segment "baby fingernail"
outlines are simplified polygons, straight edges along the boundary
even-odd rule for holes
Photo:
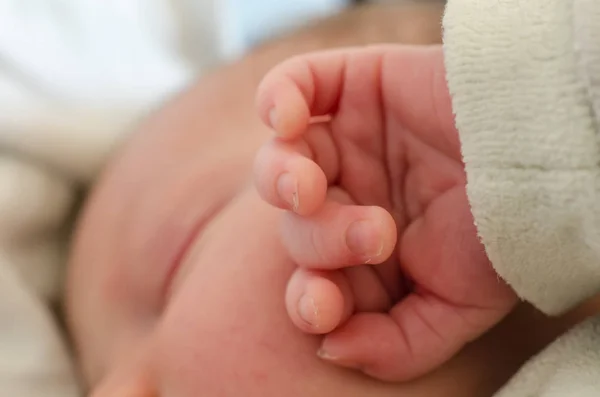
[[[366,221],[356,221],[350,225],[346,233],[346,243],[348,248],[353,254],[365,257],[365,263],[369,263],[374,259],[378,258],[383,253],[383,241],[379,238],[379,234],[376,227],[372,222]]]
[[[317,356],[322,359],[328,361],[336,361],[336,357],[331,355],[328,351],[321,347],[317,352]]]
[[[269,119],[270,127],[274,129],[275,130],[277,130],[278,117],[277,114],[276,109],[274,106],[269,112]]]
[[[359,364],[353,361],[348,359],[344,359],[337,355],[333,354],[328,350],[322,347],[317,351],[317,356],[321,359],[328,362],[348,368],[359,369],[361,368]]]
[[[280,198],[286,202],[292,211],[296,212],[298,210],[299,206],[298,185],[295,177],[288,173],[285,173],[279,177],[277,184],[277,188]]]
[[[298,303],[298,312],[303,321],[312,326],[317,326],[318,324],[319,310],[313,297],[305,294],[305,295],[301,297]]]

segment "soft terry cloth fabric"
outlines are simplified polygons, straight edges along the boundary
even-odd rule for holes
[[[239,55],[257,42],[244,37],[248,32],[234,29],[237,23],[235,17],[208,0],[0,0],[0,395],[23,397],[72,397],[79,394],[74,370],[65,343],[52,315],[51,306],[58,301],[64,263],[65,227],[74,202],[77,189],[90,183],[103,165],[112,149],[136,121],[167,96],[187,85],[196,74],[220,61],[223,56]],[[317,8],[315,1],[295,1],[295,7],[303,10],[307,18],[334,12],[341,4],[322,0]],[[270,36],[269,23],[258,25],[267,32],[251,31],[262,39]],[[236,54],[231,54],[229,41],[236,43]],[[248,4],[264,0],[243,0]]]
[[[450,0],[444,20],[446,65],[468,178],[468,192],[479,233],[496,270],[521,296],[549,314],[559,314],[600,291],[600,154],[598,137],[600,102],[600,2],[593,0]],[[522,372],[500,395],[513,397],[599,395],[600,352],[600,335],[596,320],[584,324],[566,336],[526,367]]]

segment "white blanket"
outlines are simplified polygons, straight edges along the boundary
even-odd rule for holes
[[[479,233],[495,269],[515,290],[519,296],[548,314],[561,314],[600,292],[600,73],[600,1],[593,0],[450,0],[444,18],[446,66],[468,179],[467,191]],[[591,397],[600,395],[600,315],[569,332],[528,364],[498,395],[504,397]]]

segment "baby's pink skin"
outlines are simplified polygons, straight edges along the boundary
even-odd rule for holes
[[[584,316],[550,320],[525,307],[484,337],[470,344],[458,355],[437,370],[411,382],[386,383],[331,365],[316,356],[322,337],[301,332],[290,322],[281,297],[296,266],[281,243],[279,228],[284,212],[262,201],[252,186],[251,166],[258,147],[270,137],[270,130],[261,124],[251,105],[256,87],[255,64],[241,63],[222,69],[198,83],[193,89],[170,102],[140,126],[140,130],[110,163],[86,205],[78,225],[72,249],[66,298],[69,330],[73,338],[83,378],[93,397],[366,397],[490,397],[516,371],[523,362]],[[359,279],[379,282],[369,266],[352,268]],[[342,190],[331,189],[331,195],[344,200]],[[383,299],[374,293],[372,301]]]
[[[325,335],[321,348],[322,358],[346,367],[358,368],[379,379],[398,381],[420,376],[448,360],[468,342],[483,334],[510,312],[518,300],[515,294],[495,273],[479,241],[466,194],[466,180],[445,77],[442,47],[412,47],[393,45],[319,52],[294,58],[274,68],[263,81],[258,91],[257,102],[261,119],[278,134],[262,148],[255,161],[256,186],[263,199],[274,206],[289,210],[283,222],[282,242],[298,268],[288,284],[286,305],[293,322],[305,332]]]

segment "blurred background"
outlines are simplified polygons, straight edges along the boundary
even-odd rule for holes
[[[77,173],[76,177],[86,178],[96,171],[104,156],[99,150],[99,141],[106,142],[108,135],[121,133],[131,121],[166,97],[188,85],[192,79],[220,63],[238,58],[258,44],[314,19],[330,15],[351,4],[351,0],[31,0],[0,0],[0,131],[0,144],[47,158],[51,157],[55,166]],[[65,156],[49,156],[48,148],[65,151]],[[41,125],[46,130],[41,138],[37,130]],[[76,161],[79,166],[75,167],[69,161]]]

